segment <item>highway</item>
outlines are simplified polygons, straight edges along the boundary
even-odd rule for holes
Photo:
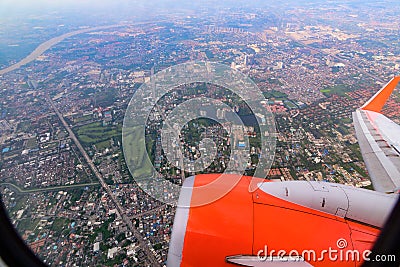
[[[115,198],[111,190],[104,180],[101,174],[96,167],[70,127],[49,96],[47,94],[46,99],[47,101],[54,111],[59,118],[65,128],[69,134],[69,136],[73,141],[76,145],[89,166],[92,170],[98,180],[114,204],[116,208],[122,219],[128,227],[133,234],[140,246],[143,250],[146,255],[147,260],[150,266],[154,267],[161,266],[161,265],[156,258],[154,253],[149,249],[149,246],[138,231],[133,224],[131,219],[127,216],[119,201]]]

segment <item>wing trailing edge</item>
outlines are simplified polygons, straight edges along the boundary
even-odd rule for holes
[[[380,112],[400,80],[400,76],[395,77],[360,108],[353,113],[353,122],[363,158],[365,162],[373,185],[375,190],[388,193],[397,191],[400,187],[400,126],[382,114]]]

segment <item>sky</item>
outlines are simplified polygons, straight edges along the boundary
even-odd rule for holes
[[[81,13],[92,13],[94,14],[100,12],[107,13],[111,15],[119,14],[123,15],[129,12],[133,15],[148,15],[152,12],[156,12],[156,10],[160,10],[164,11],[180,9],[195,9],[200,6],[208,6],[213,7],[219,1],[213,0],[202,1],[170,0],[33,0],[0,0],[0,18],[15,17],[23,17],[26,13],[27,15],[36,14],[42,14],[54,12],[54,13],[65,14],[72,12]],[[210,2],[214,2],[211,4],[207,4]]]
[[[267,7],[269,2],[276,4],[280,1],[272,0],[0,0],[0,31],[1,29],[1,21],[8,18],[15,18],[20,19],[35,15],[52,14],[52,13],[67,17],[72,13],[86,15],[96,15],[100,14],[104,17],[98,17],[99,20],[106,16],[117,20],[120,16],[122,20],[130,17],[140,19],[150,17],[158,12],[166,12],[176,10],[196,10],[200,8],[217,9],[221,6],[238,7],[248,6],[259,7]],[[399,0],[285,0],[280,3],[284,5],[294,6],[303,4],[308,7],[314,3],[333,5],[348,3],[355,3],[364,5],[367,3],[391,2],[395,3]]]

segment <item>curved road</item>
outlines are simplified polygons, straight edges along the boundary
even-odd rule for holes
[[[4,182],[5,183],[0,183],[0,185],[5,186],[11,187],[17,191],[22,194],[31,193],[41,192],[50,191],[56,191],[69,189],[82,187],[91,186],[101,185],[97,182],[93,183],[75,184],[71,185],[57,186],[42,188],[23,189],[16,185],[12,183]]]

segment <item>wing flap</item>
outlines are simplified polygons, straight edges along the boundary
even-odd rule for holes
[[[293,266],[300,267],[304,266],[305,267],[312,267],[312,265],[307,262],[301,257],[292,257],[288,256],[278,257],[263,257],[243,255],[237,255],[233,256],[229,256],[225,258],[227,262],[238,266],[259,267],[288,267]]]
[[[397,191],[400,187],[400,126],[382,114],[380,112],[385,103],[397,85],[400,80],[400,76],[394,78],[364,105],[353,113],[353,120],[362,155],[365,162],[372,182],[375,190],[387,193]]]

